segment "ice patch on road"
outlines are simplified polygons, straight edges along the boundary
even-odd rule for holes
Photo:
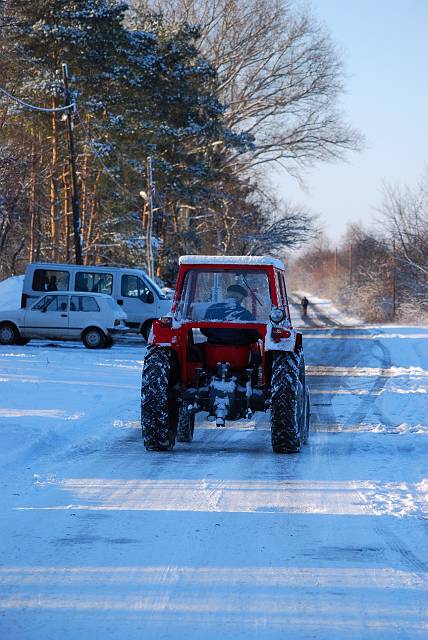
[[[67,420],[78,420],[85,415],[83,412],[79,412],[69,413],[65,411],[56,409],[0,409],[0,418],[9,417],[36,417],[59,418]]]
[[[417,484],[364,481],[359,480],[339,481],[289,480],[283,481],[243,480],[150,480],[98,478],[74,478],[56,479],[48,476],[44,481],[38,477],[36,482],[39,487],[54,485],[68,497],[65,503],[20,506],[16,510],[27,511],[34,510],[49,511],[80,510],[99,511],[191,511],[233,513],[249,512],[360,515],[389,515],[400,516],[421,515],[427,505],[428,484],[425,480]]]
[[[141,422],[138,420],[127,420],[117,419],[113,421],[113,427],[115,428],[122,429],[126,429],[130,428],[135,429],[141,429]]]
[[[398,517],[403,517],[416,514],[423,515],[427,513],[426,509],[428,501],[428,481],[424,479],[421,483],[411,485],[403,482],[399,483],[385,483],[381,485],[373,484],[367,487],[366,494],[359,492],[360,497],[367,505],[370,512],[380,516],[387,515]]]
[[[428,371],[419,367],[397,367],[393,366],[388,368],[368,367],[356,367],[324,366],[306,365],[306,372],[308,375],[319,376],[345,376],[384,377],[408,376],[421,377],[428,377]]]
[[[326,432],[349,433],[375,433],[383,435],[428,435],[428,425],[420,424],[412,424],[404,423],[394,426],[378,423],[362,422],[357,424],[353,424],[336,422],[332,424],[328,423],[316,423],[315,430],[318,433]]]
[[[403,423],[396,426],[388,426],[383,424],[373,425],[373,429],[366,429],[375,433],[388,434],[399,434],[403,435],[410,434],[428,434],[428,425],[423,425],[419,424],[415,425],[411,425],[406,423]]]

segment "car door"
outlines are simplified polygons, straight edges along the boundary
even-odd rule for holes
[[[95,324],[99,324],[101,320],[100,306],[94,296],[86,295],[72,295],[70,299],[69,328],[71,337],[80,338],[82,331],[90,322],[93,317],[95,321]]]
[[[133,328],[136,328],[147,320],[156,317],[156,307],[154,294],[141,277],[135,274],[122,274],[121,279],[121,298],[123,301],[123,308],[128,317],[127,325]]]
[[[68,296],[55,294],[51,293],[44,296],[37,301],[31,308],[26,311],[24,320],[25,334],[29,336],[51,338],[62,338],[66,339],[68,336]]]

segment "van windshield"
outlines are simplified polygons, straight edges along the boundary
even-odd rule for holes
[[[158,297],[162,299],[166,299],[166,296],[154,280],[149,277],[143,272],[142,273],[142,274],[144,278],[150,285],[155,291]]]

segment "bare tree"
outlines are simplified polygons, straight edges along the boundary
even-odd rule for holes
[[[402,188],[389,185],[384,188],[384,198],[380,209],[382,220],[390,239],[394,241],[399,258],[416,276],[423,287],[428,289],[428,169],[415,191],[407,187]]]
[[[133,0],[132,19],[138,23],[138,15],[150,10],[161,12],[171,20],[184,19],[192,23],[201,25],[200,47],[218,73],[220,98],[228,105],[226,114],[227,124],[236,130],[247,132],[254,140],[254,150],[244,155],[237,153],[225,157],[225,166],[232,166],[237,173],[264,163],[275,161],[292,174],[300,167],[321,160],[341,159],[349,149],[358,149],[361,144],[361,135],[345,123],[337,108],[337,101],[343,90],[343,73],[340,57],[327,31],[307,9],[300,9],[290,0],[154,0]]]

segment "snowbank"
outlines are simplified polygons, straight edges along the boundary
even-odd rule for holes
[[[20,308],[21,304],[21,297],[24,275],[17,276],[13,276],[0,282],[0,311]]]

